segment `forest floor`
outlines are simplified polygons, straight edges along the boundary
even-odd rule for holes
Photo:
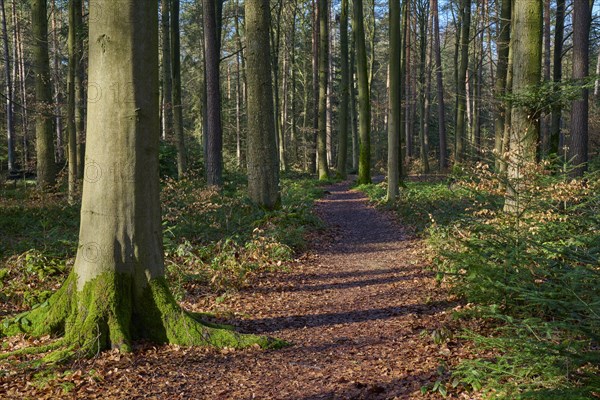
[[[142,344],[132,354],[104,353],[91,360],[80,360],[57,371],[27,369],[0,377],[0,398],[82,398],[285,399],[415,399],[440,398],[439,393],[422,393],[422,386],[432,387],[460,359],[469,356],[467,345],[451,336],[456,327],[450,315],[457,305],[428,268],[427,250],[422,240],[413,237],[395,221],[393,215],[371,207],[362,193],[351,190],[348,181],[328,187],[329,194],[316,204],[317,213],[325,222],[327,228],[312,239],[312,248],[285,271],[262,273],[245,289],[219,299],[217,307],[218,322],[233,324],[243,332],[263,334],[286,340],[292,345],[280,350],[265,351],[253,348],[244,350],[188,348]],[[191,293],[182,304],[193,311],[207,310]],[[449,398],[472,398],[467,393],[449,393]]]

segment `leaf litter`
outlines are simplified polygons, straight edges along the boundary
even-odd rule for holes
[[[215,322],[233,325],[242,332],[271,335],[290,342],[291,346],[281,350],[189,348],[137,343],[132,354],[120,354],[117,350],[103,353],[90,360],[81,359],[60,367],[42,367],[12,359],[0,363],[0,398],[145,399],[414,399],[440,398],[440,393],[423,393],[421,389],[449,376],[449,370],[463,358],[472,358],[468,344],[451,334],[461,328],[452,318],[452,309],[460,306],[436,280],[429,268],[425,244],[397,223],[392,215],[370,207],[363,194],[349,189],[346,181],[327,188],[329,195],[316,204],[317,212],[328,228],[311,237],[312,248],[293,262],[285,272],[263,272],[254,277],[252,283],[238,292],[219,297],[219,301],[207,301],[205,293],[189,292],[182,302],[189,310],[213,312]],[[4,351],[33,344],[23,337],[4,342]],[[447,398],[475,399],[474,394],[448,389]]]

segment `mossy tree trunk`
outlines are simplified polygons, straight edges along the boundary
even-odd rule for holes
[[[254,202],[268,209],[277,208],[280,204],[278,155],[273,107],[273,97],[271,67],[271,57],[269,36],[270,26],[270,9],[268,0],[245,0],[246,33],[246,57],[248,100],[247,108],[248,112],[248,134],[247,145],[249,195]]]
[[[348,0],[342,0],[341,4],[340,25],[340,49],[341,53],[340,66],[341,81],[340,86],[340,94],[339,114],[338,118],[339,124],[339,137],[337,164],[337,173],[340,178],[346,179],[347,175],[348,135],[350,127],[349,103],[350,99],[350,83],[348,35]]]
[[[327,180],[329,175],[327,149],[327,94],[328,74],[329,70],[328,65],[329,42],[328,27],[328,4],[327,0],[317,0],[318,4],[319,28],[319,44],[318,67],[319,82],[318,105],[318,132],[317,141],[318,163],[318,175],[320,180]]]
[[[511,36],[512,64],[512,95],[516,98],[521,98],[529,92],[536,89],[541,80],[542,48],[542,0],[521,0],[514,3],[513,23]],[[508,182],[505,206],[505,210],[509,212],[521,212],[523,208],[522,195],[519,190],[522,185],[523,171],[531,164],[536,162],[538,141],[540,132],[539,117],[532,109],[522,102],[514,101],[511,112],[511,121],[509,145]]]
[[[353,5],[353,26],[356,50],[356,63],[358,83],[359,135],[359,147],[358,184],[367,184],[371,183],[371,145],[370,141],[371,111],[369,83],[365,37],[363,4],[363,0],[354,0]]]
[[[78,251],[73,271],[60,290],[50,298],[47,305],[34,310],[14,323],[7,333],[13,333],[21,329],[34,335],[57,334],[65,335],[54,346],[64,348],[51,354],[47,359],[54,360],[78,351],[85,355],[93,355],[104,349],[116,348],[128,352],[134,339],[143,338],[156,342],[186,345],[209,345],[239,347],[255,343],[270,345],[269,339],[252,336],[242,336],[233,332],[204,325],[179,308],[167,286],[164,267],[159,196],[158,154],[159,138],[158,3],[144,0],[130,0],[125,4],[111,0],[92,0],[91,6],[103,9],[102,15],[90,25],[90,61],[89,80],[104,94],[89,102],[89,126]]]
[[[400,66],[401,50],[400,19],[400,4],[399,0],[389,0],[389,21],[390,26],[389,35],[390,46],[389,63],[389,94],[388,117],[388,183],[387,200],[391,202],[395,201],[398,194],[399,180],[400,182],[399,169],[400,164],[399,159],[400,154],[399,147],[400,142],[401,86]]]
[[[37,182],[39,187],[44,188],[54,185],[56,180],[57,168],[55,162],[55,151],[53,135],[54,131],[53,114],[54,110],[53,104],[49,61],[47,0],[31,0],[33,44],[33,70],[35,78],[36,122],[35,126],[36,134]]]

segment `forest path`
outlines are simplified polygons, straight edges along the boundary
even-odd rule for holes
[[[420,399],[430,397],[421,394],[421,386],[435,382],[441,359],[451,363],[457,349],[455,342],[437,346],[431,338],[431,332],[447,324],[448,295],[436,285],[433,274],[426,270],[423,243],[405,234],[393,217],[370,206],[362,193],[350,190],[348,181],[326,188],[331,194],[317,203],[317,212],[327,225],[327,231],[314,245],[308,259],[288,273],[276,273],[261,277],[235,301],[235,308],[250,318],[230,321],[248,332],[265,334],[291,341],[294,345],[284,350],[240,352],[216,356],[198,369],[210,372],[200,378],[198,397],[216,399]]]
[[[11,384],[22,387],[23,393],[36,394],[39,398],[166,399],[273,399],[292,400],[327,399],[411,399],[440,398],[431,393],[421,394],[421,387],[437,381],[440,363],[454,364],[465,350],[456,342],[434,343],[431,333],[450,324],[448,294],[436,284],[433,274],[427,270],[423,242],[405,234],[392,215],[372,208],[362,193],[350,190],[348,181],[328,187],[330,194],[316,204],[317,212],[326,223],[326,230],[314,239],[313,248],[286,272],[267,273],[257,277],[248,288],[228,297],[220,306],[227,321],[245,332],[264,334],[289,341],[292,345],[283,349],[266,351],[255,348],[243,350],[140,345],[134,353],[121,355],[118,351],[104,353],[92,360],[81,360],[69,366],[64,379],[72,388],[65,392],[61,384],[63,378],[54,379],[52,385],[31,386],[32,375],[22,376]],[[185,308],[201,308],[201,299],[192,295],[184,302]]]

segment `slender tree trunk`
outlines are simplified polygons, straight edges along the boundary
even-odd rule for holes
[[[350,88],[350,116],[352,148],[352,168],[354,172],[358,171],[359,159],[359,144],[358,121],[358,114],[357,110],[355,78],[356,76],[356,66],[355,36],[353,31],[353,34],[349,36],[350,44],[349,54],[350,64],[349,76]]]
[[[505,96],[507,85],[507,78],[508,58],[510,41],[512,6],[512,0],[502,0],[499,27],[499,31],[497,40],[498,56],[497,71],[495,89],[496,102],[495,125],[494,123],[495,135],[495,164],[496,170],[501,170],[502,160],[506,157],[503,153],[503,141],[506,122],[506,116],[508,111],[505,106],[506,102]]]
[[[551,0],[543,0],[544,4],[543,41],[544,41],[543,68],[543,79],[545,84],[549,84],[551,81],[551,8]],[[538,151],[539,157],[543,154],[547,153],[551,123],[551,117],[550,113],[545,113],[541,121],[541,129],[540,136],[541,134],[540,147]]]
[[[56,7],[56,0],[52,0],[51,7],[52,22],[51,26],[52,46],[52,58],[53,64],[52,79],[54,96],[53,100],[54,104],[54,114],[55,122],[54,126],[56,133],[56,160],[61,164],[64,160],[64,144],[61,105],[63,101],[60,80],[59,58],[58,33],[59,27],[57,21],[57,17],[58,11]]]
[[[399,180],[401,182],[404,168],[403,162],[408,156],[404,157],[406,153],[404,144],[406,140],[407,118],[407,108],[408,98],[406,97],[408,85],[407,82],[407,51],[408,29],[408,7],[409,1],[403,0],[401,10],[401,36],[400,71],[400,106],[399,149],[398,153],[399,171]]]
[[[402,90],[400,69],[401,47],[400,20],[400,13],[401,13],[399,0],[389,0],[389,24],[390,28],[389,33],[390,52],[389,59],[389,88],[388,123],[388,182],[387,201],[394,202],[397,198],[400,179],[400,174],[399,167],[401,163],[399,159],[400,131],[401,94]]]
[[[411,19],[410,17],[411,13],[410,0],[406,0],[406,8],[404,21],[405,43],[406,84],[406,97],[405,106],[406,110],[405,115],[406,115],[405,124],[405,136],[406,158],[408,161],[413,157],[413,122],[412,105],[414,101],[413,96],[412,87],[411,44]]]
[[[173,126],[176,141],[177,153],[178,177],[181,179],[187,171],[187,158],[185,140],[183,126],[183,116],[181,86],[181,72],[180,49],[179,6],[181,0],[172,0],[171,9],[171,22],[170,26],[171,54],[172,60],[171,64],[172,72],[172,92]]]
[[[470,27],[471,23],[471,0],[460,0],[462,17],[461,19],[460,64],[458,69],[457,86],[457,114],[455,128],[455,158],[458,163],[465,161],[465,150],[464,143],[466,132],[465,117],[466,119],[467,94],[466,85],[469,56]]]
[[[46,0],[31,0],[33,31],[33,57],[34,63],[33,68],[35,79],[36,117],[36,139],[37,173],[38,187],[46,188],[55,184],[57,170],[56,166],[53,135],[54,131],[53,122],[53,104],[50,73],[48,45],[48,34],[47,5]]]
[[[15,20],[13,28],[15,40],[15,49],[18,56],[14,58],[17,65],[19,80],[18,79],[19,97],[22,106],[21,109],[21,122],[23,133],[22,141],[23,149],[23,168],[27,170],[30,158],[29,143],[29,112],[26,86],[25,79],[25,55],[22,35],[20,15],[17,11],[16,0],[13,0],[12,4],[13,22]]]
[[[353,25],[355,38],[358,87],[359,119],[359,131],[360,149],[358,179],[358,184],[367,184],[371,183],[371,145],[370,134],[371,116],[370,93],[368,80],[367,59],[364,29],[363,4],[362,0],[354,0],[353,9]]]
[[[318,175],[320,180],[327,180],[329,174],[327,152],[327,100],[328,66],[329,39],[328,30],[328,5],[327,0],[317,0],[319,20],[319,46],[318,65],[319,85],[318,108],[318,136],[317,140],[318,162]]]
[[[430,5],[433,15],[433,23],[434,30],[433,34],[436,75],[438,104],[438,123],[439,145],[439,166],[441,171],[447,170],[448,166],[446,124],[445,109],[442,62],[441,58],[439,25],[438,6],[437,0],[431,0],[431,5]]]
[[[562,58],[564,34],[565,14],[565,0],[557,0],[556,19],[554,44],[553,67],[553,75],[555,98],[559,98],[561,90],[560,85],[562,81]],[[561,134],[562,110],[560,102],[554,102],[552,108],[552,119],[549,142],[549,154],[559,155],[559,150]]]
[[[569,160],[573,163],[574,167],[570,174],[573,177],[581,177],[587,169],[588,155],[588,136],[589,90],[584,86],[589,75],[589,40],[591,20],[591,15],[590,2],[587,0],[582,0],[574,2],[573,15],[573,58],[572,77],[577,85],[583,86],[580,92],[580,97],[573,101],[571,110],[570,127],[570,135]]]
[[[77,127],[75,118],[76,110],[76,93],[75,82],[78,69],[78,49],[77,38],[80,27],[77,25],[78,21],[77,14],[81,12],[81,0],[69,0],[69,21],[68,44],[68,57],[67,98],[67,111],[68,165],[68,191],[69,201],[73,203],[77,189],[78,168],[77,163]]]
[[[7,133],[7,152],[8,170],[10,174],[16,169],[15,148],[15,130],[13,100],[13,87],[11,73],[11,64],[8,40],[8,35],[6,21],[5,5],[4,0],[0,0],[0,8],[2,20],[2,35],[5,76],[6,117]]]
[[[419,102],[420,114],[419,143],[421,164],[423,173],[429,173],[427,137],[429,132],[429,98],[431,75],[429,72],[430,58],[428,53],[429,43],[427,39],[427,29],[429,22],[429,17],[425,6],[420,11],[420,51],[419,74]]]
[[[340,75],[341,73],[339,114],[338,118],[339,128],[338,138],[339,142],[338,147],[337,170],[338,176],[342,179],[346,179],[347,175],[348,132],[349,130],[349,101],[350,94],[349,86],[350,76],[348,55],[349,51],[348,46],[348,0],[342,0],[341,6],[340,25],[340,50],[341,54],[340,65],[341,66]]]
[[[173,127],[173,109],[172,92],[171,49],[170,26],[170,6],[171,0],[161,0],[161,26],[162,48],[161,66],[162,74],[162,91],[163,95],[162,102],[162,136],[164,140],[172,133]]]
[[[276,208],[280,205],[279,182],[279,171],[277,153],[275,125],[273,109],[273,100],[271,66],[271,55],[269,37],[269,28],[270,9],[268,0],[245,0],[245,9],[247,46],[248,112],[248,171],[249,193],[251,199],[261,206],[270,209]]]
[[[75,89],[75,123],[77,135],[76,139],[77,151],[77,180],[82,181],[84,177],[85,163],[86,110],[87,102],[85,87],[86,75],[86,71],[84,51],[84,39],[87,33],[83,21],[83,4],[82,0],[74,0],[79,4],[75,11],[74,23],[77,28],[75,40],[76,66],[74,87]]]
[[[314,101],[313,108],[313,137],[312,146],[310,153],[311,169],[310,167],[311,172],[319,174],[317,163],[318,153],[317,149],[318,145],[319,101],[319,40],[320,34],[319,13],[319,9],[317,6],[316,0],[312,0],[313,18],[312,40],[313,62],[313,97]]]

